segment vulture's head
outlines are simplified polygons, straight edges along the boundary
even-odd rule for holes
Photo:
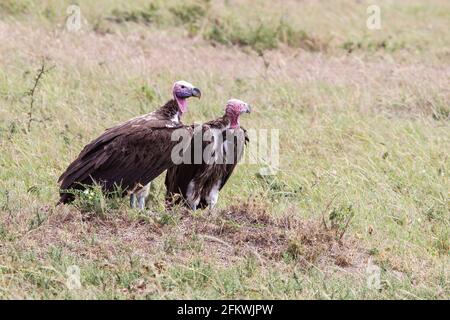
[[[200,98],[201,94],[200,90],[188,82],[182,80],[174,83],[173,88],[173,94],[174,98],[177,102],[181,113],[185,113],[187,110],[187,99],[191,97],[195,97]]]
[[[239,118],[241,114],[245,113],[249,113],[251,112],[251,108],[249,104],[243,101],[236,99],[230,99],[227,103],[225,110],[226,115],[229,117],[230,121],[230,128],[238,128],[239,126]]]

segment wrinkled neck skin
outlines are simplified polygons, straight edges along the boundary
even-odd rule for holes
[[[239,115],[237,115],[234,113],[228,112],[230,113],[226,113],[224,118],[226,118],[229,122],[229,127],[230,129],[234,129],[239,128]]]
[[[175,93],[174,94],[174,98],[177,103],[179,108],[179,112],[178,116],[181,117],[182,114],[186,112],[187,112],[187,99],[185,98],[181,98],[177,97]]]

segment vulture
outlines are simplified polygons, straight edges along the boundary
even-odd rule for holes
[[[239,118],[242,113],[251,113],[251,107],[246,103],[237,99],[232,99],[227,102],[224,116],[192,128],[194,132],[189,145],[184,155],[183,163],[179,164],[168,169],[165,180],[166,192],[166,204],[168,208],[181,204],[194,210],[214,207],[218,200],[218,194],[230,177],[237,163],[241,159],[244,147],[248,140],[246,130],[239,125]]]
[[[138,197],[139,208],[143,210],[145,203],[145,197],[148,193],[148,184],[167,169],[174,165],[171,156],[172,148],[180,142],[172,140],[172,133],[176,130],[186,130],[188,135],[192,135],[192,128],[184,126],[180,121],[181,116],[187,111],[187,99],[191,97],[201,98],[201,91],[186,81],[176,81],[172,87],[173,98],[154,112],[134,118],[108,129],[97,138],[84,147],[80,154],[68,167],[58,180],[60,184],[60,198],[58,204],[72,202],[75,197],[74,190],[84,190],[88,185],[99,184],[104,192],[116,192],[119,186],[123,196],[131,192],[131,199],[130,204],[134,206],[135,198]]]

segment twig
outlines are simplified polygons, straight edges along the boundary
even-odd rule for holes
[[[268,76],[268,70],[270,66],[270,63],[266,58],[263,51],[258,51],[257,53],[259,57],[261,57],[264,67],[264,74],[263,76],[266,80]]]
[[[340,235],[339,237],[339,241],[341,240],[347,229],[350,221],[353,217],[353,215],[350,215],[347,219],[346,223],[343,230]]]
[[[247,250],[253,254],[257,259],[260,265],[260,266],[264,266],[264,261],[260,254],[258,253],[256,249],[251,247],[252,246],[247,245]]]
[[[330,230],[329,229],[328,225],[326,223],[324,215],[327,210],[328,212],[328,210],[336,197],[337,197],[337,194],[335,194],[330,200],[327,204],[324,210],[323,210],[321,214],[322,218],[322,222],[324,226],[326,231]]]
[[[207,235],[201,235],[201,236],[203,239],[215,242],[217,242],[226,246],[230,248],[233,248],[233,246],[225,241],[213,236]]]
[[[46,69],[45,63],[45,59],[43,59],[40,69],[38,69],[38,72],[35,78],[33,87],[30,90],[28,94],[31,98],[30,99],[30,108],[28,113],[28,117],[27,132],[30,132],[31,126],[32,121],[34,120],[33,117],[33,109],[35,101],[35,93],[41,79],[44,74],[45,73],[52,69],[53,67],[48,68]]]

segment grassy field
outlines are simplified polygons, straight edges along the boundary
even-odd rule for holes
[[[245,0],[187,1],[77,1],[81,14],[81,30],[68,31],[66,23],[70,1],[1,0],[0,4],[0,298],[67,299],[76,298],[113,299],[236,298],[327,299],[450,299],[450,158],[450,4],[448,0],[417,1],[256,1]],[[163,176],[158,178],[146,213],[129,209],[127,199],[105,201],[98,192],[73,206],[54,206],[58,198],[57,178],[89,141],[114,124],[153,110],[170,98],[171,84],[183,78],[202,89],[203,99],[191,102],[184,123],[208,121],[222,114],[225,102],[232,96],[251,103],[255,110],[240,122],[248,129],[280,129],[280,169],[276,176],[261,177],[258,173],[262,164],[241,164],[220,195],[218,207],[211,212],[163,211]],[[381,30],[368,30],[366,7],[372,3],[381,7]],[[30,94],[42,64],[46,68],[34,92]],[[71,271],[80,272],[78,282],[70,286]]]

